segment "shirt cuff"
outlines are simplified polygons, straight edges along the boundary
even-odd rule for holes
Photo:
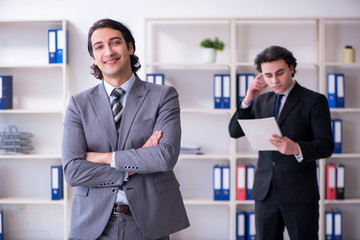
[[[244,101],[242,101],[240,107],[241,109],[245,109],[251,106],[251,105],[252,104],[248,105],[245,103],[244,102]]]
[[[297,144],[299,152],[299,155],[294,155],[297,161],[300,163],[303,161],[303,155],[300,147],[299,144]]]
[[[110,165],[111,167],[116,168],[115,163],[115,152],[113,152],[112,155],[112,163]]]

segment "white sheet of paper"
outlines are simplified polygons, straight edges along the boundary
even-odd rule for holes
[[[241,127],[247,138],[254,150],[263,151],[270,151],[277,150],[268,140],[272,138],[272,134],[282,136],[280,129],[274,117],[268,117],[270,118],[256,119],[239,119],[238,121]]]

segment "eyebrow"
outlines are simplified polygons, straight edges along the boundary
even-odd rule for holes
[[[282,68],[276,71],[275,70],[275,74],[285,70],[286,69]],[[271,73],[262,73],[265,74],[273,74]]]
[[[122,38],[118,37],[113,37],[108,40],[111,41],[117,39],[122,40]],[[102,41],[97,41],[99,42],[95,42],[92,46],[94,46],[98,44],[102,43]]]

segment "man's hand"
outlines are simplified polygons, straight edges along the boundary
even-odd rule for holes
[[[264,75],[261,73],[259,74],[258,74],[250,84],[248,87],[248,89],[245,97],[243,100],[243,101],[246,105],[250,105],[253,100],[265,89],[268,85],[261,80],[259,79]]]
[[[162,136],[162,131],[160,130],[156,130],[152,135],[146,142],[142,147],[144,148],[145,147],[154,146],[158,145],[159,141]]]
[[[103,153],[95,152],[88,152],[87,151],[85,160],[95,163],[102,164],[109,164],[109,166],[112,162],[112,152]],[[158,145],[159,141],[162,136],[162,131],[160,130],[156,130],[150,137],[142,147],[142,148],[147,147],[154,146]],[[129,173],[129,175],[133,175],[131,174]]]
[[[286,137],[281,137],[277,135],[272,135],[273,139],[271,139],[269,140],[272,145],[280,152],[283,154],[288,155],[300,155],[298,145],[290,139]]]

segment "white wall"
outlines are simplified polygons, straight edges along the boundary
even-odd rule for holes
[[[360,17],[360,0],[303,0],[299,1],[291,0],[191,0],[100,0],[0,0],[0,21],[10,20],[65,19],[70,20],[70,43],[69,50],[71,73],[71,93],[74,94],[98,83],[90,73],[91,60],[87,52],[87,33],[90,26],[96,21],[102,18],[112,18],[121,21],[131,29],[136,40],[137,49],[136,53],[143,61],[144,51],[144,19],[150,17],[160,18],[173,17],[255,17]],[[139,75],[143,77],[144,71],[140,70]]]

